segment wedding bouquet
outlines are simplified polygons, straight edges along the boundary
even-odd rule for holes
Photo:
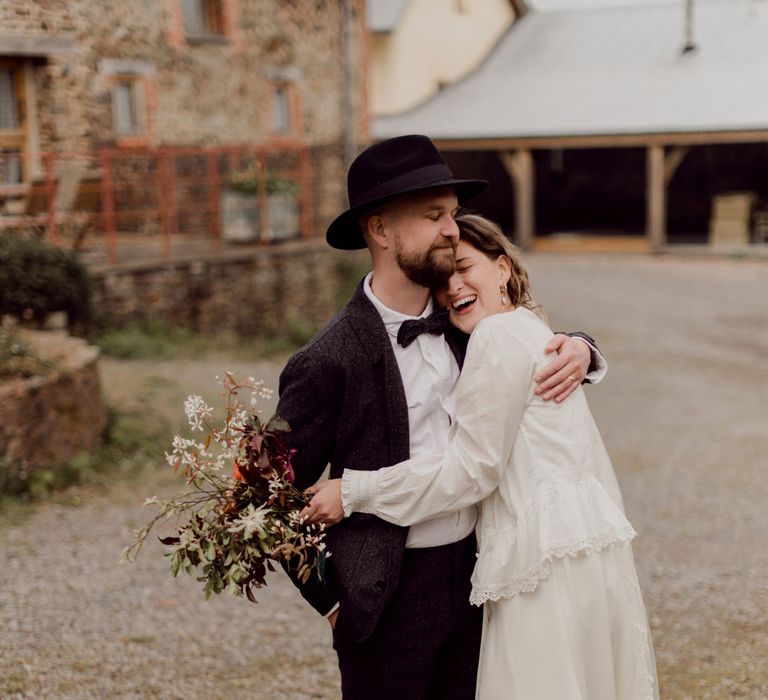
[[[206,598],[227,591],[256,603],[253,590],[264,586],[267,571],[274,571],[273,561],[282,561],[304,582],[314,573],[322,578],[326,556],[323,526],[306,525],[298,515],[310,498],[294,487],[291,459],[295,451],[287,448],[282,435],[289,430],[288,424],[276,415],[263,424],[256,411],[258,401],[272,394],[261,382],[250,378],[244,383],[238,382],[230,372],[220,382],[225,390],[226,408],[222,425],[212,423],[213,409],[198,395],[189,396],[184,405],[191,431],[204,433],[200,441],[175,435],[172,453],[166,453],[167,463],[184,477],[188,489],[167,501],[149,497],[144,504],[159,506],[159,512],[148,524],[133,533],[137,541],[123,552],[123,559],[133,561],[155,525],[160,521],[174,516],[181,520],[173,535],[161,538],[174,576],[181,572],[197,575]],[[248,409],[240,403],[239,395],[246,392],[251,396]]]

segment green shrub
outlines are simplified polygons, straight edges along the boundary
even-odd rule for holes
[[[294,180],[276,175],[272,173],[263,173],[257,163],[250,167],[230,175],[228,185],[230,189],[239,192],[257,194],[265,185],[267,194],[284,194],[295,196],[299,194],[299,186]]]
[[[168,332],[154,325],[149,325],[136,322],[130,322],[119,328],[113,328],[105,331],[100,335],[92,339],[104,354],[121,359],[133,359],[164,358],[173,354],[174,344]]]
[[[91,290],[90,281],[85,267],[74,253],[51,246],[40,240],[8,235],[2,235],[0,242],[0,313],[12,315],[20,319],[42,322],[52,312],[63,311],[68,314],[70,328],[81,330],[87,327],[91,313]]]

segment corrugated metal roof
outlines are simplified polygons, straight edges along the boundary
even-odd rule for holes
[[[680,5],[685,0],[526,0],[526,3],[531,10],[538,11],[563,10],[570,10],[601,7],[633,6],[655,4],[673,4]]]
[[[409,3],[409,0],[367,0],[366,5],[366,21],[369,31],[376,33],[387,33],[393,31],[397,27],[403,12]]]
[[[619,134],[641,134],[768,129],[768,2],[761,0],[699,0],[694,8],[696,51],[684,54],[684,2],[674,6],[660,5],[530,13],[509,30],[486,61],[474,72],[411,111],[374,120],[373,133],[378,139],[408,133],[425,133],[436,139],[513,138]]]

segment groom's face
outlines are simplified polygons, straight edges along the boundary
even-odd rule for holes
[[[403,196],[390,203],[384,216],[391,231],[397,263],[408,279],[424,287],[436,287],[444,285],[455,270],[455,251],[460,236],[455,220],[459,202],[452,187],[445,187]]]

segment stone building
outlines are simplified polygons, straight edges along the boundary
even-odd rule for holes
[[[58,179],[65,163],[82,160],[98,166],[101,148],[117,154],[165,149],[267,145],[270,153],[308,153],[311,213],[305,221],[308,228],[321,233],[327,222],[345,205],[344,163],[367,138],[365,87],[365,32],[363,0],[83,0],[0,0],[0,223],[12,213],[13,200],[28,196],[31,183],[46,176],[46,154],[55,153]],[[186,203],[178,201],[172,216],[183,215]]]

